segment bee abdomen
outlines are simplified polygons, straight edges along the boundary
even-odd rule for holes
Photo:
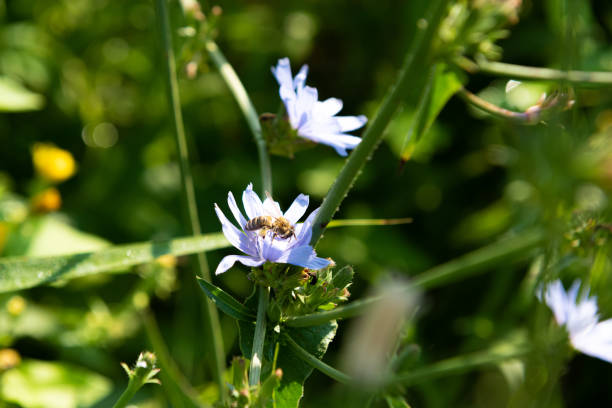
[[[270,227],[271,225],[271,221],[268,216],[257,216],[247,221],[246,226],[245,224],[245,229],[249,231],[252,231],[266,227]]]

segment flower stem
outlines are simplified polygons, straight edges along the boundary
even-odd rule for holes
[[[366,226],[378,226],[395,225],[408,224],[413,222],[413,220],[410,216],[405,218],[379,219],[336,219],[329,222],[326,228],[343,227]]]
[[[486,366],[494,365],[510,359],[523,357],[531,351],[528,347],[517,347],[509,350],[499,351],[490,351],[474,353],[466,355],[461,355],[437,362],[425,367],[416,369],[410,372],[394,376],[389,380],[389,384],[401,384],[408,385],[449,375],[465,373],[474,369]]]
[[[544,234],[540,231],[531,231],[484,247],[443,264],[437,266],[414,277],[411,282],[411,287],[415,287],[429,289],[460,280],[488,270],[493,266],[506,262],[515,262],[521,260],[534,249],[540,246],[545,240]],[[371,297],[352,302],[345,306],[338,307],[333,310],[286,318],[285,325],[292,327],[305,327],[323,324],[329,321],[343,318],[347,318],[362,314],[367,309],[374,303],[381,299],[377,297]]]
[[[258,304],[257,317],[254,335],[250,367],[249,372],[249,386],[259,385],[262,365],[263,352],[266,330],[266,315],[269,299],[269,287],[259,286],[258,289]]]
[[[243,85],[235,71],[231,65],[227,60],[215,42],[211,40],[207,40],[205,46],[210,56],[233,95],[254,137],[257,148],[259,158],[263,189],[272,195],[272,182],[270,160],[263,136],[258,114]]]
[[[113,406],[113,408],[122,408],[126,407],[131,400],[139,389],[141,388],[141,384],[136,381],[130,380],[127,387],[121,395],[119,399]]]
[[[495,117],[527,125],[533,125],[538,124],[541,116],[541,111],[537,110],[532,112],[517,112],[502,108],[481,98],[464,88],[461,88],[458,92],[458,96],[468,103],[485,112]]]
[[[470,64],[465,61],[454,61],[461,67],[473,73],[478,72],[486,73],[510,78],[534,80],[555,81],[566,81],[576,85],[612,85],[612,72],[594,71],[586,71],[570,70],[566,71],[548,68],[533,67],[506,63],[489,61],[483,58],[476,59],[476,64]]]
[[[314,222],[311,244],[315,246],[333,215],[359,175],[362,168],[375,150],[382,139],[385,130],[393,115],[411,88],[418,92],[423,85],[420,80],[418,73],[429,66],[432,62],[432,44],[443,16],[446,11],[446,7],[450,0],[433,0],[430,4],[426,17],[420,20],[419,27],[426,27],[423,29],[419,29],[405,59],[403,66],[395,83],[389,90],[375,116],[364,132],[362,140],[349,157],[325,198]]]
[[[352,380],[348,375],[328,365],[304,349],[292,339],[289,335],[285,334],[284,339],[297,356],[305,362],[329,377],[341,383],[348,383]]]
[[[182,116],[174,55],[172,44],[172,38],[166,0],[155,0],[156,11],[162,42],[169,102],[171,107],[171,112],[175,128],[175,138],[178,151],[183,194],[187,209],[190,231],[191,235],[199,235],[201,231],[198,214],[192,175],[190,170],[187,143]],[[211,301],[205,298],[205,312],[212,341],[214,360],[214,367],[222,401],[225,401],[223,374],[225,369],[225,357],[218,314]],[[204,253],[197,253],[196,258],[196,263],[202,277],[208,281],[212,281]]]

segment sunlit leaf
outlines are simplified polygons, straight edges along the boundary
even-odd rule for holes
[[[44,106],[44,97],[41,95],[30,91],[17,82],[14,81],[6,77],[0,77],[0,112],[16,112],[38,110]]]
[[[221,233],[212,233],[198,236],[164,241],[139,243],[116,246],[96,252],[90,252],[71,255],[43,257],[36,258],[28,257],[14,257],[0,258],[0,292],[7,292],[36,286],[61,279],[67,279],[85,276],[104,272],[120,270],[132,266],[153,261],[157,257],[169,254],[177,256],[212,250],[226,247],[230,245]]]
[[[27,360],[7,372],[1,377],[1,382],[4,400],[18,404],[25,408],[75,408],[91,406],[103,398],[110,392],[112,385],[110,381],[104,377],[80,367],[65,363],[57,362],[48,362],[33,360]]]

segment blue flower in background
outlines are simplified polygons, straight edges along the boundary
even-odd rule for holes
[[[365,125],[367,119],[364,115],[356,116],[334,116],[341,110],[343,105],[341,100],[334,98],[330,98],[324,101],[318,101],[318,93],[316,88],[305,86],[308,69],[307,64],[302,67],[294,79],[292,76],[289,58],[279,59],[277,66],[271,69],[280,86],[279,92],[286,109],[292,128],[296,130],[298,135],[314,142],[332,146],[342,157],[347,155],[347,149],[353,149],[361,142],[361,138],[344,133],[360,128]]]
[[[589,298],[588,291],[577,303],[580,281],[576,281],[566,293],[560,280],[556,280],[547,286],[543,294],[544,300],[551,309],[558,324],[566,327],[571,343],[575,349],[586,354],[612,363],[612,319],[599,322],[597,300],[595,296]]]
[[[309,243],[312,235],[312,223],[319,209],[314,210],[302,224],[297,222],[305,213],[309,203],[309,196],[300,194],[285,213],[281,212],[279,204],[269,196],[262,202],[249,183],[247,188],[243,193],[243,203],[248,219],[244,217],[237,205],[232,193],[228,192],[228,206],[241,229],[236,228],[225,216],[216,203],[215,210],[222,225],[223,233],[231,244],[247,255],[231,255],[224,257],[218,266],[215,273],[220,274],[228,270],[237,261],[247,266],[256,267],[268,262],[279,263],[286,263],[316,270],[324,268],[331,264],[330,260],[317,257],[315,251]],[[246,224],[257,217],[270,217],[275,220],[280,218],[287,221],[293,229],[293,234],[287,238],[280,238],[273,229],[260,229],[250,230]]]

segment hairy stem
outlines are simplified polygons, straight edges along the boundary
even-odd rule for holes
[[[263,189],[272,195],[272,181],[270,160],[263,136],[258,114],[243,85],[235,71],[231,65],[227,60],[215,42],[211,40],[207,40],[205,46],[206,49],[234,97],[243,115],[246,120],[250,130],[254,137],[257,148],[259,158]]]
[[[178,151],[183,194],[187,209],[190,233],[198,236],[201,232],[193,182],[189,161],[187,143],[182,116],[174,55],[172,44],[172,38],[166,0],[156,0],[155,3],[162,43],[168,93],[168,98],[171,109],[171,114],[175,128],[174,133]],[[223,375],[225,368],[225,357],[218,314],[211,301],[205,298],[205,312],[209,330],[212,340],[214,359],[214,368],[222,402],[225,398]],[[196,262],[202,278],[210,282],[211,278],[207,263],[205,253],[197,253]]]
[[[258,288],[258,305],[256,325],[254,334],[251,359],[249,374],[249,385],[254,386],[259,384],[262,366],[263,352],[266,330],[266,313],[269,301],[269,294],[270,289],[268,287],[260,286]]]
[[[411,88],[419,88],[423,86],[417,78],[420,71],[430,65],[432,61],[431,51],[433,40],[446,9],[449,0],[433,0],[430,4],[426,17],[420,21],[419,27],[427,26],[423,29],[419,29],[405,59],[403,66],[395,83],[389,90],[375,116],[365,131],[361,142],[350,155],[324,200],[314,222],[311,243],[314,247],[322,235],[327,225],[359,175],[361,170],[381,141],[385,130],[393,115]]]
[[[411,282],[411,287],[415,287],[429,289],[460,280],[490,270],[493,266],[508,262],[516,262],[521,260],[533,250],[543,244],[545,237],[541,231],[531,231],[484,247],[426,271],[414,277]],[[319,325],[333,320],[352,317],[361,314],[381,298],[371,297],[352,302],[345,306],[338,307],[333,310],[286,318],[285,325],[293,327],[305,327]]]

